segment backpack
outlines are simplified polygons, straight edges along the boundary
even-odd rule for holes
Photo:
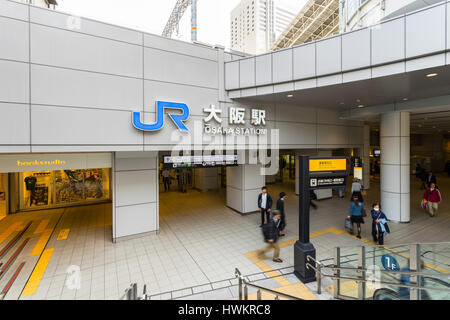
[[[271,235],[271,230],[272,226],[270,222],[267,223],[262,226],[262,230],[263,234],[265,240],[270,239]]]

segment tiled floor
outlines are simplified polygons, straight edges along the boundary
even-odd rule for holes
[[[0,222],[0,238],[2,247],[28,221],[34,221],[22,239],[30,237],[30,242],[5,276],[0,281],[1,290],[21,261],[26,261],[25,267],[5,299],[112,299],[118,299],[132,282],[137,282],[140,289],[145,282],[149,294],[153,295],[232,278],[236,267],[245,275],[261,272],[261,266],[249,259],[248,254],[264,246],[259,225],[259,214],[252,214],[243,216],[225,206],[225,194],[223,190],[218,192],[201,192],[193,190],[185,194],[175,192],[161,193],[160,198],[160,233],[111,243],[111,204],[105,204],[23,213],[8,216]],[[342,231],[350,200],[333,199],[318,201],[318,210],[311,210],[311,242],[315,245],[318,259],[332,258],[334,247],[366,244]],[[411,184],[412,196],[411,224],[391,224],[392,233],[385,243],[431,242],[450,241],[450,201],[445,201],[437,217],[431,218],[419,208],[421,193],[418,183],[413,179]],[[282,264],[277,264],[268,259],[264,261],[265,265],[274,269],[293,265],[293,253],[292,246],[298,234],[297,199],[293,191],[293,183],[269,185],[269,192],[275,197],[281,191],[287,192],[287,236],[281,239],[283,246],[281,250]],[[33,290],[29,280],[42,251],[54,249],[39,281]],[[225,288],[208,293],[200,293],[200,298],[232,298],[236,296],[235,288]],[[70,266],[79,266],[81,279],[79,289],[69,289],[65,282],[75,278],[67,272]],[[450,193],[450,178],[439,177],[441,190],[444,198]],[[379,185],[374,180],[366,203],[379,198]],[[363,228],[363,238],[370,239],[371,223],[367,221]],[[62,229],[70,229],[67,239],[56,240]],[[29,256],[33,251],[40,250],[39,255]],[[296,283],[296,278],[290,278],[289,283]]]

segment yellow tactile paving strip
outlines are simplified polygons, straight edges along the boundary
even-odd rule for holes
[[[272,278],[282,286],[275,291],[286,293],[306,300],[316,300],[317,298],[311,291],[311,290],[302,283],[298,283],[294,284],[292,283],[275,271],[267,264],[262,260],[258,258],[258,250],[256,250],[245,254],[246,257],[256,265],[270,277],[275,277]],[[360,239],[353,235],[351,235],[347,232],[338,228],[330,227],[310,234],[310,239],[330,233],[337,235],[343,234],[363,242],[371,244],[375,243],[370,240],[362,238]],[[298,240],[298,237],[279,243],[280,248],[292,245]],[[262,300],[266,295],[268,299],[273,299],[273,295],[269,294],[262,294]],[[256,299],[256,293],[251,296]],[[349,290],[353,290],[353,288],[349,288]]]
[[[21,297],[22,297],[34,294],[38,288],[41,280],[44,274],[49,262],[55,248],[45,249],[40,257],[22,293]]]
[[[67,239],[70,231],[70,229],[68,228],[64,229],[62,229],[59,234],[57,238],[57,240],[63,240]]]
[[[11,225],[1,234],[0,235],[0,243],[1,243],[9,237],[13,232],[18,231],[23,227],[22,222],[16,222]]]
[[[39,234],[43,232],[47,226],[50,221],[50,219],[43,219],[39,224],[34,232],[34,234]]]

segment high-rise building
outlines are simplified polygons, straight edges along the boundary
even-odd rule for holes
[[[230,27],[231,33],[231,49],[251,54],[259,54],[269,51],[269,50],[277,38],[285,29],[295,17],[300,10],[305,1],[301,0],[243,0],[232,10],[231,15]]]

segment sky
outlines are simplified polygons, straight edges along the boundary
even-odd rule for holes
[[[177,1],[178,0],[59,0],[57,10],[69,13],[77,16],[86,17],[151,33],[160,35]],[[229,48],[230,44],[230,14],[232,10],[241,0],[198,0],[198,9],[197,13],[198,29],[197,39],[201,42],[208,43],[212,45],[218,44]],[[180,24],[178,35],[174,34],[173,37],[185,41],[190,41],[190,6],[186,11]],[[291,0],[296,1],[304,2],[307,0]]]

